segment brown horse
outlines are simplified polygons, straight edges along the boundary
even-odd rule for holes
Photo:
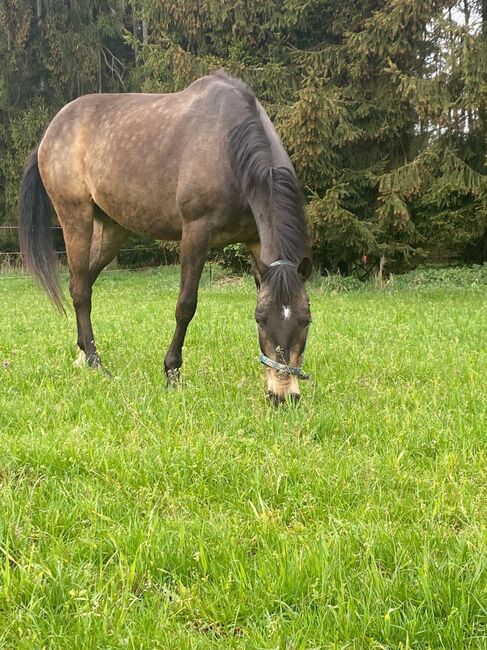
[[[220,72],[201,78],[178,94],[99,94],[80,97],[63,108],[50,123],[37,149],[32,152],[25,167],[20,196],[21,242],[27,264],[57,306],[62,308],[62,293],[58,283],[50,225],[50,203],[54,208],[63,231],[70,274],[70,290],[77,319],[78,345],[88,366],[103,368],[96,349],[91,322],[92,285],[104,267],[114,258],[131,231],[156,239],[181,241],[181,284],[176,310],[176,329],[164,361],[169,383],[177,381],[182,363],[182,348],[186,331],[196,309],[199,282],[209,248],[243,241],[249,250],[258,289],[257,318],[262,361],[266,366],[268,394],[276,402],[299,398],[298,378],[306,378],[300,367],[310,321],[309,301],[303,283],[310,273],[311,265],[301,196],[293,167],[266,113],[246,84]]]

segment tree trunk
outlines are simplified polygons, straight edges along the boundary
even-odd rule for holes
[[[132,8],[132,32],[135,40],[138,36],[138,21],[134,11],[134,8]],[[136,42],[134,44],[134,63],[137,68],[139,56],[138,47],[138,46]]]
[[[42,0],[36,0],[36,6],[37,22],[39,34],[39,39],[41,39],[42,29]],[[45,82],[43,74],[41,70],[40,83],[40,89],[42,93],[45,89]]]
[[[483,169],[485,173],[485,157],[487,149],[486,143],[487,133],[487,106],[484,97],[482,93],[479,108],[479,116],[480,136],[482,144],[482,157]],[[487,0],[481,0],[481,11],[482,25],[481,36],[484,48],[484,54],[487,49]],[[487,83],[487,78],[483,78],[484,84]]]
[[[379,263],[379,268],[376,274],[375,283],[377,289],[383,289],[384,287],[383,276],[383,272],[386,260],[385,255],[381,255]]]

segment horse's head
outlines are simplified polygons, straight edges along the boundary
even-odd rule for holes
[[[289,399],[294,402],[300,401],[300,393],[298,379],[308,379],[301,368],[311,317],[308,296],[303,282],[310,272],[310,261],[306,259],[298,268],[286,260],[279,260],[271,265],[262,276],[255,315],[258,331],[261,354],[260,359],[266,366],[267,391],[270,399],[277,405]]]

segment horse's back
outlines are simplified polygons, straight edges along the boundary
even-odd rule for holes
[[[235,185],[227,151],[227,137],[229,132],[241,119],[249,104],[251,93],[242,82],[234,81],[222,74],[216,74],[196,81],[181,92],[170,94],[99,94],[80,97],[63,108],[51,122],[39,147],[39,164],[43,180],[54,203],[61,201],[79,202],[92,200],[111,217],[129,229],[136,230],[161,238],[179,239],[183,218],[196,219],[216,210],[230,214],[238,212],[240,197]]]

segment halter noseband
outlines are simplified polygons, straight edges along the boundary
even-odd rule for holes
[[[310,376],[303,371],[300,367],[295,367],[287,365],[274,361],[262,353],[259,356],[260,362],[265,365],[276,370],[280,373],[284,373],[296,376],[297,377],[302,380],[309,380]]]

